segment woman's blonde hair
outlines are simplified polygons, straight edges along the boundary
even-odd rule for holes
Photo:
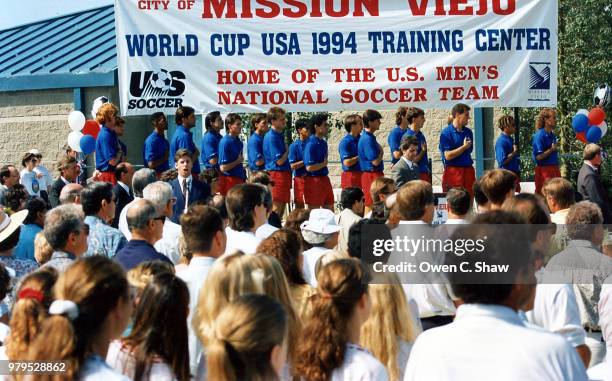
[[[66,373],[34,375],[32,380],[62,380],[78,378],[79,373],[88,356],[93,352],[94,343],[109,315],[123,299],[129,303],[128,283],[123,269],[115,262],[104,256],[97,255],[77,260],[63,273],[59,277],[54,287],[54,296],[56,300],[69,301],[75,303],[78,309],[78,316],[69,316],[65,314],[50,315],[43,323],[40,332],[30,346],[27,360],[38,361],[67,361]]]
[[[31,273],[24,277],[17,293],[17,300],[13,307],[10,323],[10,333],[6,340],[6,354],[9,360],[22,360],[26,358],[30,346],[40,331],[42,324],[47,316],[47,311],[52,301],[52,289],[57,279],[58,275],[57,271],[53,268],[48,266]]]
[[[262,283],[263,289],[263,293],[273,298],[283,305],[287,314],[288,326],[289,359],[293,365],[296,358],[298,341],[301,337],[302,324],[301,320],[296,311],[295,305],[292,299],[288,283],[280,263],[276,258],[263,254],[256,254],[258,255],[247,256],[245,260],[252,263],[254,267],[263,270],[263,279]]]
[[[119,111],[117,107],[113,104],[111,103],[103,103],[99,108],[96,114],[96,121],[100,124],[104,124],[108,122],[111,118],[113,116],[117,116],[117,115]]]
[[[383,275],[385,279],[377,279],[376,284],[370,285],[369,292],[371,303],[371,310],[369,318],[362,327],[360,340],[362,345],[371,351],[374,356],[386,366],[390,381],[400,381],[400,367],[406,364],[397,364],[397,356],[400,350],[399,339],[413,343],[420,332],[419,328],[414,324],[414,320],[408,307],[408,303],[402,287],[396,275],[388,273]]]
[[[47,241],[43,231],[36,234],[34,242],[34,255],[36,260],[39,265],[43,265],[50,260],[54,251]]]
[[[542,108],[536,118],[535,125],[536,130],[538,130],[544,127],[545,125],[545,121],[550,118],[556,116],[556,110],[552,108]]]
[[[168,273],[175,274],[174,267],[166,262],[159,260],[149,261],[141,263],[127,272],[127,278],[130,286],[136,289],[137,294],[136,297],[139,298],[146,287],[157,274]]]
[[[255,270],[253,263],[248,261],[242,252],[238,252],[233,254],[223,256],[216,260],[203,284],[202,289],[206,291],[200,293],[196,311],[195,311],[192,322],[193,330],[206,348],[210,340],[214,335],[214,321],[226,305],[236,299],[241,295],[249,293],[263,293],[261,284],[257,285],[254,280]]]
[[[368,285],[369,277],[359,260],[351,258],[333,261],[322,268],[319,275],[317,293],[313,300],[313,307],[310,319],[306,322],[299,347],[296,365],[296,374],[309,381],[329,381],[334,370],[342,365],[348,340],[348,323],[355,308],[364,294],[368,293]]]
[[[224,308],[216,320],[214,326],[214,335],[209,341],[206,354],[207,364],[207,379],[218,381],[278,381],[279,377],[271,364],[271,352],[277,346],[282,346],[285,340],[287,329],[287,317],[282,305],[269,296],[253,294],[247,294],[239,297]]]

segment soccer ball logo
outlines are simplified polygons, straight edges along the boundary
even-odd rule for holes
[[[153,88],[159,90],[163,92],[173,89],[172,86],[172,76],[168,71],[164,69],[160,69],[159,71],[153,73],[150,78],[150,83]]]

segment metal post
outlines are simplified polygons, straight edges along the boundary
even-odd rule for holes
[[[484,165],[484,108],[474,108],[474,125],[475,129],[474,134],[474,140],[475,162],[475,170],[477,178],[481,177],[484,171],[485,166]]]

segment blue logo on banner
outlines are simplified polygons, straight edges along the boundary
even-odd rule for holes
[[[550,69],[550,63],[529,63],[530,77],[530,83],[529,90],[550,90],[550,78],[551,74]]]

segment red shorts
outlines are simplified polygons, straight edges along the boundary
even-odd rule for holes
[[[223,174],[219,176],[218,188],[218,192],[222,195],[225,196],[232,187],[239,184],[243,184],[245,182],[244,179],[240,178],[241,177],[227,176]]]
[[[370,206],[374,203],[371,197],[370,188],[372,183],[376,178],[383,177],[383,172],[363,172],[361,178],[361,187],[365,197],[365,205]]]
[[[332,186],[328,176],[305,176],[305,188],[304,195],[306,204],[310,207],[321,207],[329,205],[334,206],[334,198]]]
[[[290,171],[269,171],[271,181],[274,181],[274,185],[272,189],[272,193],[273,201],[279,203],[290,203],[290,198],[291,180],[292,176]]]
[[[341,188],[344,189],[350,187],[354,187],[361,188],[361,182],[362,172],[358,171],[346,171],[341,173]]]
[[[105,172],[99,171],[97,175],[94,179],[96,181],[100,181],[112,183],[114,185],[116,184],[116,180],[114,172]]]
[[[305,203],[305,177],[308,177],[306,176],[302,176],[300,177],[295,177],[294,176],[293,181],[294,203],[304,205]]]
[[[445,168],[443,173],[442,184],[443,192],[446,192],[450,189],[454,187],[462,187],[466,189],[472,197],[473,193],[473,185],[475,181],[475,171],[473,167],[461,167],[449,166]]]
[[[423,172],[419,174],[419,179],[427,182],[431,184],[432,182],[432,178],[430,173],[426,172]]]
[[[555,165],[548,166],[535,166],[535,192],[541,195],[541,190],[545,181],[552,178],[561,177],[559,166]]]

